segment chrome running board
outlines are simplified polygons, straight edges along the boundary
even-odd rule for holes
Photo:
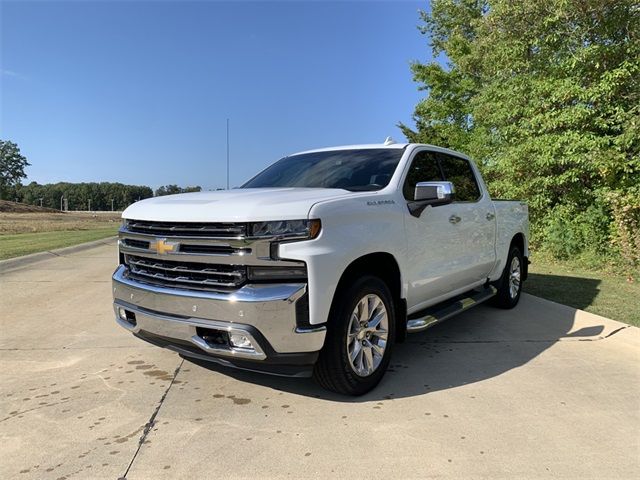
[[[409,316],[407,323],[407,333],[415,333],[423,331],[451,317],[469,309],[493,297],[498,292],[494,286],[489,286],[481,289],[475,289],[440,304],[433,306]]]

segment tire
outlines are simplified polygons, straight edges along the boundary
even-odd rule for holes
[[[324,388],[345,395],[361,395],[373,389],[381,380],[388,366],[395,340],[395,311],[392,296],[386,284],[377,277],[364,276],[357,279],[343,292],[338,292],[330,315],[325,343],[314,369],[314,378]]]
[[[517,246],[511,245],[504,271],[497,285],[497,293],[490,302],[495,307],[506,309],[510,309],[515,307],[519,301],[521,295],[523,282],[522,278],[524,265],[524,259],[521,251]]]

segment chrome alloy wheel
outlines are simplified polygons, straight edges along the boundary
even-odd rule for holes
[[[509,292],[511,299],[515,299],[518,294],[520,288],[521,278],[521,264],[520,260],[518,256],[514,256],[511,263],[510,267],[509,276]]]
[[[383,301],[377,294],[367,294],[359,301],[351,315],[347,333],[347,351],[350,364],[355,373],[363,378],[375,373],[383,358],[387,341],[389,322],[388,314]]]

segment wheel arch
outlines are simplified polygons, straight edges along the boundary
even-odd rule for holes
[[[402,280],[399,265],[397,261],[393,255],[387,252],[376,252],[364,255],[351,262],[344,270],[337,285],[332,303],[331,312],[333,312],[337,297],[339,292],[343,291],[349,283],[355,279],[364,275],[371,275],[379,278],[385,282],[391,292],[394,302],[396,333],[396,342],[401,343],[406,337],[406,325],[407,311],[406,300],[402,298],[401,294],[402,290]]]

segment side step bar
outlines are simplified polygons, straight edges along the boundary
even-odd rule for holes
[[[473,290],[440,304],[433,306],[409,316],[407,323],[407,333],[414,333],[423,331],[453,316],[469,309],[493,297],[497,292],[496,288],[491,285],[485,288]]]

